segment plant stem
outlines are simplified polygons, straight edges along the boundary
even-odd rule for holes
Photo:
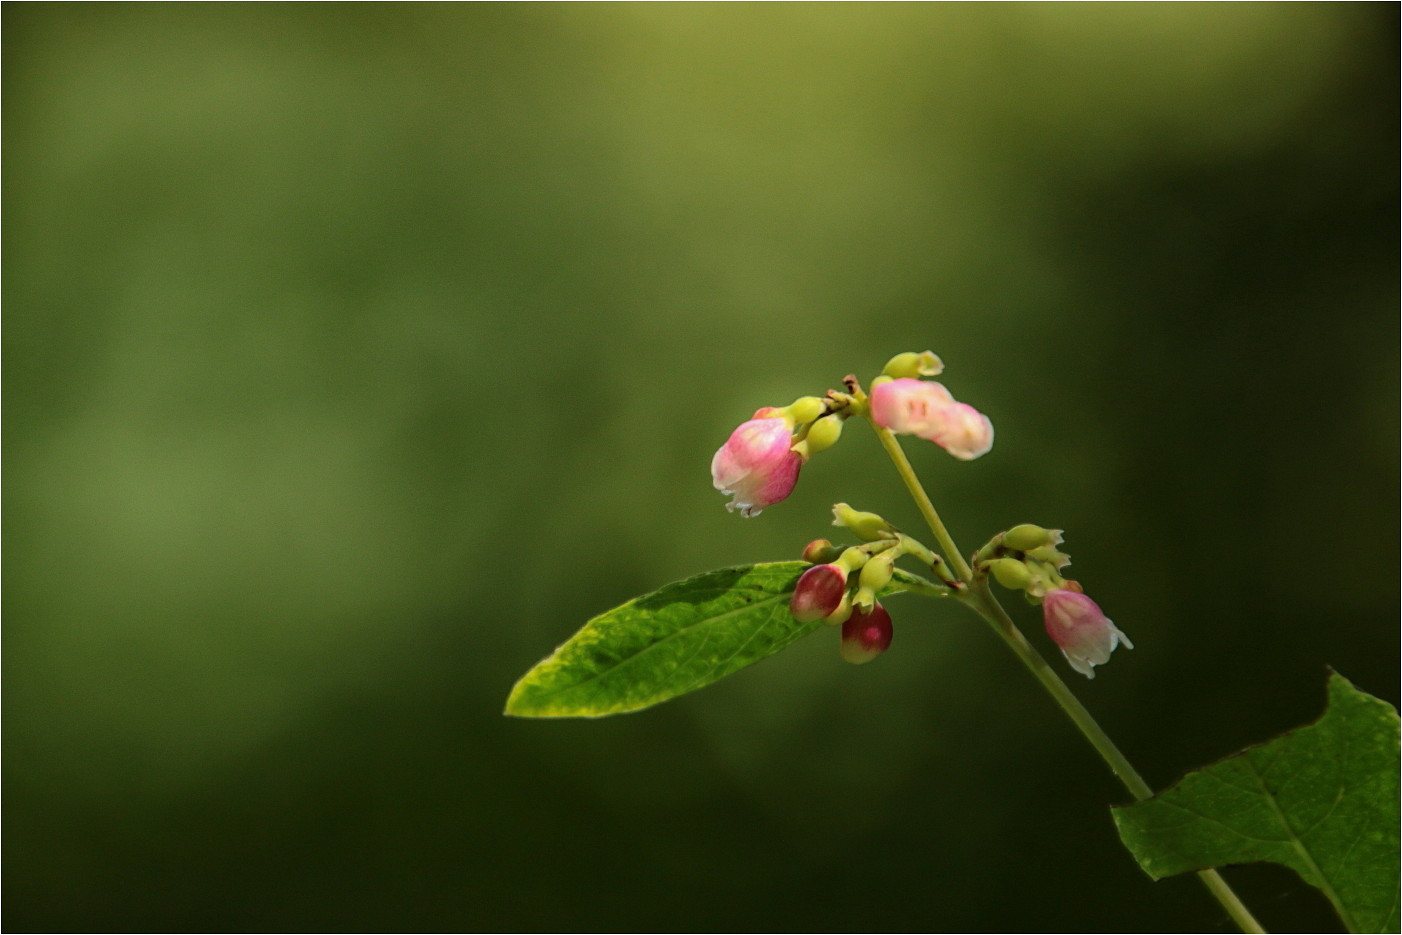
[[[973,586],[970,604],[986,620],[1053,698],[1137,801],[1152,797],[1153,791],[1066,684],[1026,639],[984,582]]]
[[[872,422],[873,428],[929,527],[960,579],[970,586],[961,598],[986,621],[1046,690],[1138,802],[1153,796],[1152,790],[1076,696],[1023,635],[988,587],[987,580],[974,581],[971,569],[953,541],[894,434]],[[1264,929],[1216,870],[1203,870],[1196,875],[1245,933],[1266,933]]]
[[[971,580],[971,570],[953,541],[894,435],[889,430],[871,422],[880,442],[895,466],[909,492],[959,580],[966,582]]]

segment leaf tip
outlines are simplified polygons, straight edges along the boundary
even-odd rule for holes
[[[536,666],[520,678],[513,686],[506,701],[503,711],[503,716],[514,717],[536,717],[540,714],[530,702],[530,685],[533,675],[540,666]]]

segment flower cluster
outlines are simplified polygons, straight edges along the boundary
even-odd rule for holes
[[[790,609],[796,620],[807,623],[819,620],[842,627],[841,656],[848,663],[861,664],[871,661],[889,648],[893,634],[892,620],[888,611],[875,598],[875,593],[891,578],[892,549],[881,554],[884,559],[870,557],[861,548],[855,547],[843,551],[836,561],[812,566],[800,576],[791,598]],[[862,568],[856,592],[849,592],[849,573],[857,563]]]
[[[1056,548],[1063,543],[1062,532],[1024,523],[998,535],[976,555],[980,569],[1008,588],[1024,591],[1030,601],[1042,603],[1045,629],[1074,670],[1094,679],[1094,666],[1105,664],[1119,645],[1132,650],[1133,645],[1127,636],[1114,625],[1095,602],[1083,593],[1079,583],[1062,577],[1061,570],[1070,563],[1070,557]]]
[[[736,429],[713,457],[711,468],[714,487],[733,498],[727,508],[748,518],[785,499],[795,487],[800,470],[809,457],[838,442],[844,420],[854,414],[867,414],[876,425],[901,434],[912,434],[938,444],[960,460],[970,460],[990,451],[994,433],[989,419],[969,405],[957,402],[942,384],[918,379],[942,373],[942,362],[931,352],[898,354],[889,361],[882,375],[874,380],[869,398],[862,392],[854,376],[846,379],[848,393],[830,390],[825,397],[803,397],[786,407],[763,407]]]
[[[957,401],[943,384],[926,379],[943,373],[941,359],[929,351],[895,355],[865,393],[854,376],[844,379],[846,392],[829,390],[825,397],[803,397],[786,407],[764,407],[735,429],[711,460],[713,486],[732,498],[727,508],[748,518],[789,497],[808,458],[837,442],[845,419],[863,414],[880,428],[929,440],[960,460],[974,460],[991,450],[994,433],[990,419],[972,406]],[[837,503],[834,524],[846,527],[866,544],[838,550],[822,539],[809,545],[804,557],[813,563],[797,581],[789,609],[798,621],[843,625],[843,658],[857,663],[869,661],[890,647],[891,617],[875,598],[892,578],[895,559],[912,554],[938,574],[949,594],[968,588],[969,582],[951,574],[940,556],[889,526],[881,517]],[[1071,559],[1057,549],[1062,533],[1025,523],[997,536],[974,557],[975,571],[1005,586],[1024,591],[1030,602],[1042,604],[1046,630],[1075,670],[1093,679],[1095,666],[1106,663],[1117,646],[1134,647],[1080,587],[1060,574]],[[854,587],[849,578],[861,571]]]
[[[895,562],[904,555],[915,555],[923,561],[931,554],[927,548],[897,531],[879,515],[855,510],[844,502],[833,506],[834,525],[844,527],[864,541],[861,545],[844,548],[834,546],[827,539],[815,540],[804,549],[803,558],[813,564],[797,579],[790,603],[790,611],[800,623],[824,622],[842,626],[841,658],[855,664],[867,663],[888,649],[894,632],[890,615],[877,598],[895,576]]]

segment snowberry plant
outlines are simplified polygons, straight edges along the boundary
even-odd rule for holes
[[[926,542],[897,528],[880,515],[837,502],[832,523],[846,532],[842,543],[817,538],[802,549],[802,559],[725,568],[680,581],[596,617],[516,683],[505,712],[521,717],[596,717],[639,710],[709,684],[828,626],[840,629],[840,658],[857,665],[873,661],[892,646],[894,623],[884,601],[904,593],[964,607],[984,620],[1061,708],[1136,801],[1112,810],[1122,840],[1152,879],[1193,871],[1243,932],[1265,931],[1215,868],[1262,859],[1287,865],[1326,895],[1350,932],[1398,931],[1398,716],[1391,706],[1331,674],[1326,712],[1319,720],[1192,773],[1156,796],[1051,665],[1023,634],[994,592],[997,585],[1040,607],[1046,635],[1073,671],[1089,679],[1132,641],[1066,571],[1070,563],[1061,531],[1027,523],[999,532],[970,554],[957,548],[896,436],[907,435],[938,446],[960,461],[973,461],[990,451],[995,435],[989,418],[932,379],[944,370],[939,357],[928,351],[898,354],[865,388],[854,375],[821,396],[802,396],[786,407],[763,407],[736,428],[711,460],[712,484],[730,499],[727,508],[751,518],[789,497],[808,461],[839,441],[847,421],[867,422],[914,501],[931,535]]]

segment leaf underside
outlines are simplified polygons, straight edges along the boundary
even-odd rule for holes
[[[700,688],[780,650],[824,624],[820,622],[798,623],[787,607],[793,587],[808,563],[792,561],[741,566],[709,572],[666,586],[595,617],[550,656],[530,670],[513,688],[505,708],[508,715],[532,717],[596,717],[639,710]]]
[[[1291,868],[1328,897],[1350,932],[1398,932],[1399,920],[1399,725],[1397,712],[1388,703],[1357,689],[1341,675],[1330,674],[1327,712],[1317,721],[1185,776],[1179,783],[1149,800],[1112,810],[1122,839],[1150,877],[1157,879],[1182,872],[1256,861],[1271,861]]]

